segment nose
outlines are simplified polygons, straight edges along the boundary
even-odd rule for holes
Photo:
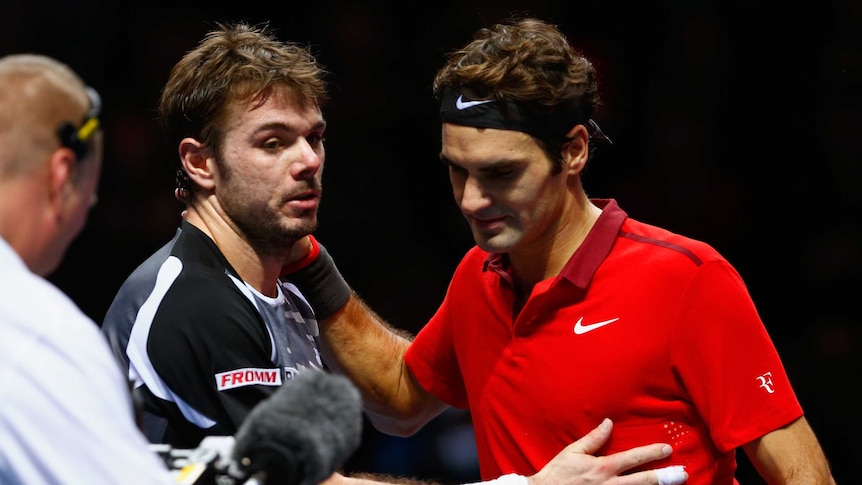
[[[481,184],[476,178],[467,176],[463,181],[460,188],[459,206],[464,213],[474,213],[490,206],[492,202],[491,197],[487,195]],[[455,189],[457,198],[459,190]]]
[[[322,168],[325,156],[322,146],[317,151],[308,141],[304,140],[298,142],[301,144],[299,154],[296,160],[291,164],[292,174],[296,179],[301,179],[305,177],[310,177],[316,175]]]

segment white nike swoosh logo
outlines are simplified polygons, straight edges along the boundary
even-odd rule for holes
[[[582,325],[583,317],[581,317],[576,323],[574,327],[574,333],[578,335],[584,334],[588,332],[612,323],[620,319],[619,317],[595,323],[587,325]]]
[[[462,110],[478,105],[484,104],[492,101],[492,99],[485,100],[467,101],[463,101],[460,95],[456,101],[456,107],[458,110]]]

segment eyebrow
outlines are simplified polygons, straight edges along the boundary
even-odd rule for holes
[[[256,128],[253,132],[255,134],[269,130],[275,130],[286,131],[292,133],[298,133],[305,130],[299,130],[296,126],[281,122],[269,122],[271,123],[266,123]],[[307,131],[312,132],[322,131],[326,129],[328,123],[324,120],[319,120]]]
[[[488,162],[481,162],[478,170],[483,172],[492,171],[504,166],[513,166],[522,165],[526,163],[530,163],[530,161],[522,158],[506,158],[504,159],[500,159]],[[441,153],[439,156],[440,161],[444,164],[451,167],[462,167],[462,165],[456,163]]]

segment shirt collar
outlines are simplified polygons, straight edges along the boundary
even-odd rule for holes
[[[594,204],[600,208],[602,212],[582,244],[573,254],[559,275],[566,279],[579,288],[586,289],[597,269],[610,252],[615,242],[623,223],[628,216],[618,205],[614,199],[590,199]]]
[[[614,199],[590,199],[594,204],[603,211],[581,245],[573,254],[561,272],[560,277],[564,278],[579,288],[586,289],[592,277],[599,266],[611,251],[620,229],[627,216]],[[510,263],[507,253],[490,253],[483,264],[483,271],[492,270],[511,283],[511,276],[509,272]]]

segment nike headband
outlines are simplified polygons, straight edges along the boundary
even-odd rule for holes
[[[483,128],[490,128],[519,131],[543,140],[565,140],[567,133],[576,125],[581,124],[587,127],[592,140],[611,143],[593,120],[589,119],[579,110],[567,110],[559,109],[547,114],[541,114],[529,109],[528,104],[507,98],[499,100],[493,98],[477,100],[469,99],[455,87],[448,86],[442,91],[440,111],[441,120],[446,123]]]

